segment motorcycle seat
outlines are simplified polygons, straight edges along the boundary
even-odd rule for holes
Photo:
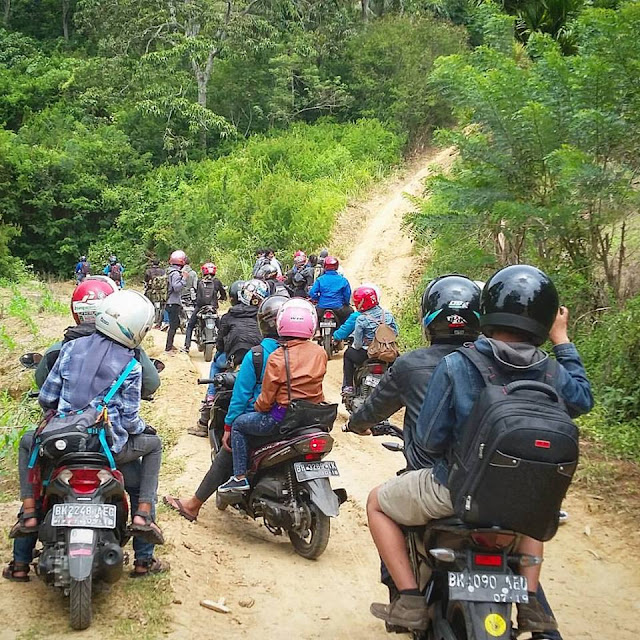
[[[75,465],[105,466],[109,464],[105,455],[98,452],[72,452],[63,456],[57,461],[56,466]]]
[[[251,436],[251,443],[253,448],[257,448],[273,442],[291,440],[304,435],[311,435],[318,432],[327,433],[327,431],[318,425],[315,426],[311,425],[289,432],[285,434],[281,434],[277,431],[272,434],[265,436]]]

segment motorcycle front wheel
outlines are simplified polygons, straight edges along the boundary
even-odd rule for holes
[[[214,344],[210,343],[208,343],[204,345],[204,360],[207,362],[211,362],[213,355],[214,348]]]
[[[316,559],[326,550],[330,535],[330,518],[320,511],[316,505],[312,503],[306,505],[310,512],[311,520],[306,537],[302,537],[297,533],[293,531],[287,531],[293,547],[298,554],[307,559]]]
[[[75,630],[83,630],[90,626],[92,619],[92,576],[90,575],[85,580],[79,580],[71,579],[69,596],[70,602],[70,626]]]

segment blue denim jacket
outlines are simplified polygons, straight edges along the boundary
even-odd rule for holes
[[[435,479],[441,484],[447,487],[448,467],[445,457],[449,449],[460,436],[460,431],[471,411],[475,401],[484,386],[481,375],[471,362],[461,354],[454,352],[443,359],[436,369],[430,381],[418,419],[412,454],[414,459],[419,459],[425,467],[433,466]],[[594,403],[590,385],[583,365],[575,345],[570,343],[553,346],[553,352],[559,364],[556,388],[564,400],[572,417],[589,412]],[[536,379],[546,358],[528,367],[518,368],[518,379]],[[477,350],[481,353],[495,358],[491,343],[485,338],[479,338],[475,343]]]
[[[380,306],[376,306],[366,311],[362,312],[356,320],[355,327],[353,333],[353,349],[360,349],[370,344],[374,338],[376,330],[381,325],[383,311]],[[395,320],[390,311],[384,311],[385,315],[385,321],[392,329],[398,336],[398,328]]]

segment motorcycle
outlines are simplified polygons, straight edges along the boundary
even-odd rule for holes
[[[218,332],[218,316],[216,310],[211,306],[207,305],[202,307],[198,312],[194,335],[195,340],[199,351],[204,352],[204,360],[209,363],[212,359]]]
[[[333,335],[338,326],[338,320],[334,311],[326,308],[319,319],[318,332],[315,339],[319,345],[324,348],[328,358],[330,360],[332,356],[340,351],[341,346],[337,341],[333,339]]]
[[[517,553],[518,533],[496,527],[473,527],[466,525],[454,516],[430,522],[425,527],[407,527],[405,532],[410,561],[420,590],[424,595],[430,614],[430,624],[427,631],[412,631],[413,640],[515,640],[519,632],[512,626],[511,617],[513,604],[528,603],[527,579],[517,573],[518,569],[540,564],[543,560],[536,556]],[[402,430],[386,421],[371,428],[373,436],[388,435],[402,440]],[[403,445],[395,442],[384,442],[382,446],[392,451],[404,451]],[[387,624],[388,632],[407,632],[407,630]],[[391,590],[392,599],[397,591]]]
[[[304,558],[316,559],[325,551],[330,535],[330,517],[338,517],[340,505],[348,498],[345,489],[332,489],[329,478],[339,476],[336,463],[323,459],[333,448],[333,439],[326,429],[318,425],[309,425],[298,430],[282,435],[277,433],[270,436],[253,438],[248,476],[251,486],[248,492],[216,494],[216,505],[221,511],[231,506],[255,519],[262,518],[267,529],[274,535],[281,535],[286,532],[295,551]],[[221,373],[210,379],[199,379],[198,384],[214,384],[218,390],[212,407],[209,425],[209,437],[214,457],[222,446],[225,419],[235,381],[235,373]]]
[[[40,469],[41,477],[46,480],[42,503],[42,519],[37,536],[43,547],[37,553],[35,573],[47,584],[59,589],[69,600],[70,627],[77,630],[88,629],[92,620],[92,591],[94,583],[100,581],[110,584],[117,582],[122,575],[124,562],[123,548],[129,539],[127,528],[129,509],[122,472],[112,468],[104,454],[95,452],[64,452],[67,448],[66,438],[62,437],[53,444],[60,455],[46,462],[41,456]],[[26,368],[35,369],[42,358],[39,353],[27,353],[19,359]],[[160,361],[153,362],[160,372],[164,366]],[[37,392],[30,392],[28,397],[37,397]]]
[[[379,384],[384,374],[390,365],[382,361],[371,359],[366,359],[363,364],[359,366],[354,375],[354,390],[352,394],[346,393],[343,396],[343,401],[348,412],[352,414],[360,408],[367,398]]]

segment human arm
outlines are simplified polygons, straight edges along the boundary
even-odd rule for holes
[[[354,329],[353,334],[353,343],[352,345],[354,349],[362,349],[364,342],[364,316],[361,314],[356,320]]]
[[[68,358],[68,351],[63,348],[60,352],[60,354],[41,387],[38,398],[39,403],[43,409],[57,409],[63,384],[63,380],[60,368],[62,363]]]
[[[149,398],[157,391],[161,383],[159,374],[153,363],[144,350],[140,347],[139,352],[139,357],[136,358],[140,363],[142,370],[142,377],[141,394],[142,398]]]
[[[392,329],[396,335],[397,336],[399,332],[399,329],[396,321],[395,318],[391,312],[385,312],[385,321]]]
[[[220,324],[219,329],[216,340],[216,349],[219,353],[224,351],[224,339],[227,334],[229,330],[228,314],[224,314],[220,320]]]
[[[349,420],[349,430],[359,433],[363,433],[371,427],[385,420],[402,408],[401,390],[394,367],[387,370],[377,386],[369,397],[365,401],[358,410],[353,413]]]
[[[220,280],[216,279],[215,281],[217,290],[219,295],[219,300],[224,301],[228,300],[227,299],[227,294],[225,289],[224,286]]]
[[[339,327],[336,330],[333,335],[334,339],[340,341],[345,339],[351,335],[355,329],[356,321],[359,316],[359,312],[355,312],[350,314],[346,321]]]
[[[320,278],[315,281],[309,293],[310,298],[316,302],[317,302],[320,296],[321,290],[321,280]]]
[[[351,288],[349,282],[348,282],[345,277],[345,284],[343,288],[343,304],[346,305],[350,304],[351,294]]]
[[[238,372],[234,386],[225,422],[225,427],[232,425],[235,419],[242,414],[246,412],[248,406],[255,393],[257,382],[252,352],[250,349],[244,357]]]
[[[120,415],[122,427],[131,435],[142,433],[146,429],[146,424],[139,414],[142,384],[142,369],[138,362],[122,385],[118,393],[120,394],[122,403]]]
[[[274,353],[268,358],[264,373],[261,392],[255,403],[255,410],[261,412],[268,412],[276,403],[276,399],[278,390],[281,385],[281,370],[284,365],[284,358]]]
[[[58,358],[63,343],[60,341],[55,343],[46,350],[36,369],[34,376],[37,387],[41,389],[47,377]]]

